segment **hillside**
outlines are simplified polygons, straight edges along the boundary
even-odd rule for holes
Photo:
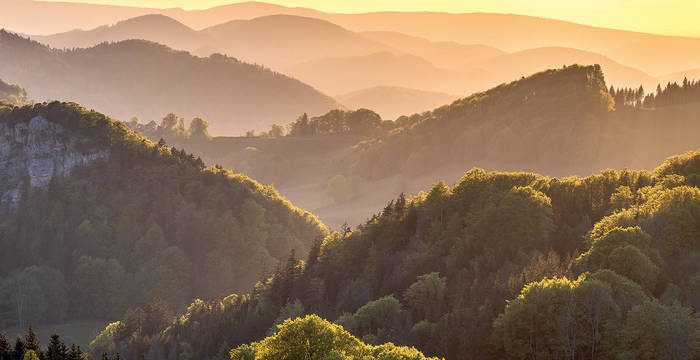
[[[436,42],[425,39],[396,32],[386,31],[377,31],[375,32],[362,32],[361,35],[367,38],[384,44],[404,53],[410,54],[424,58],[439,67],[454,69],[463,68],[466,64],[478,62],[506,54],[506,52],[487,45],[477,44],[462,44],[448,41]]]
[[[371,40],[326,21],[312,18],[286,15],[271,15],[243,21],[236,20],[202,30],[201,33],[214,38],[214,44],[227,54],[238,57],[245,61],[264,65],[280,70],[292,65],[320,58],[366,55],[377,52],[391,50],[387,46]]]
[[[659,81],[651,76],[641,71],[619,63],[601,54],[563,47],[547,47],[526,50],[499,56],[489,59],[469,64],[462,68],[466,70],[476,68],[487,72],[488,83],[481,84],[475,90],[489,88],[505,82],[532,74],[544,68],[557,68],[563,65],[580,64],[599,64],[604,72],[606,82],[617,87],[637,87],[641,84],[651,90]]]
[[[385,86],[404,87],[436,92],[443,92],[460,94],[468,87],[471,80],[469,76],[443,69],[437,67],[423,58],[411,55],[388,52],[381,52],[362,56],[334,57],[314,60],[289,67],[285,72],[329,94],[340,94],[378,86]]]
[[[211,132],[218,134],[241,134],[252,128],[266,128],[273,123],[286,123],[295,114],[306,112],[313,114],[321,113],[340,106],[337,102],[311,87],[296,80],[262,67],[241,62],[233,58],[217,55],[206,58],[195,57],[185,52],[175,51],[165,46],[141,40],[131,40],[115,43],[105,43],[91,48],[71,50],[56,50],[2,30],[0,34],[0,77],[23,85],[31,98],[40,101],[53,99],[75,101],[123,120],[136,116],[147,121],[162,118],[166,113],[175,112],[190,119],[196,116],[206,118],[211,124]]]
[[[0,21],[6,28],[29,34],[49,34],[69,31],[76,28],[89,29],[142,15],[161,13],[198,30],[234,20],[246,20],[269,15],[290,15],[316,18],[328,21],[355,32],[396,32],[437,42],[454,42],[462,44],[483,44],[510,52],[543,47],[567,47],[604,54],[619,62],[653,75],[671,73],[694,67],[700,60],[700,38],[666,36],[582,25],[570,22],[530,16],[488,13],[473,13],[457,14],[434,12],[378,12],[358,14],[333,14],[306,8],[290,7],[258,2],[244,2],[201,10],[167,9],[163,10],[86,4],[43,2],[19,0],[5,0],[0,5]],[[51,20],[38,22],[33,20],[38,17]]]
[[[301,338],[315,344],[316,334],[326,334],[327,340],[345,332],[318,329],[322,324],[314,314],[333,321],[361,340],[371,344],[394,343],[414,346],[427,355],[456,359],[518,359],[567,353],[590,354],[599,359],[613,359],[622,354],[631,358],[663,357],[670,342],[681,359],[693,359],[700,355],[697,345],[700,340],[697,293],[700,288],[700,244],[695,234],[700,231],[698,173],[699,151],[668,159],[654,171],[609,170],[587,177],[550,178],[531,173],[487,172],[477,168],[467,171],[453,187],[440,183],[414,197],[399,196],[373,217],[351,231],[337,232],[316,243],[305,262],[292,257],[266,281],[259,282],[249,295],[234,295],[212,302],[195,302],[181,317],[153,339],[140,337],[137,331],[116,331],[134,328],[129,317],[109,326],[90,346],[93,353],[112,348],[137,357],[150,345],[165,357],[185,344],[195,358],[225,358],[230,347],[232,359],[259,359],[258,355],[303,349],[283,342]],[[238,345],[266,338],[251,345]]]
[[[153,143],[129,130],[124,124],[70,103],[51,102],[20,107],[7,104],[0,105],[0,249],[0,327],[5,328],[80,319],[110,320],[123,315],[126,309],[151,303],[178,311],[195,298],[213,299],[232,292],[250,288],[262,274],[270,271],[291,253],[307,254],[313,239],[327,235],[326,227],[314,216],[293,206],[271,187],[266,187],[241,174],[235,174],[220,167],[206,168],[200,159],[184,151]]]
[[[442,105],[456,100],[458,96],[442,93],[425,91],[407,88],[387,86],[379,86],[334,96],[339,102],[352,109],[359,109],[361,108],[372,109],[381,115],[383,119],[395,119],[402,115],[418,113],[431,110]]]
[[[700,141],[692,135],[700,129],[696,120],[700,105],[697,84],[687,88],[672,84],[655,100],[646,94],[643,107],[632,107],[636,100],[626,103],[619,96],[621,88],[617,88],[614,99],[610,96],[602,74],[593,67],[575,66],[539,74],[468,97],[428,112],[412,115],[408,112],[394,121],[384,121],[378,130],[370,134],[325,134],[273,137],[214,138],[208,145],[180,140],[165,133],[152,136],[153,141],[163,137],[169,142],[199,154],[208,162],[243,171],[264,183],[272,183],[296,204],[315,213],[329,226],[337,229],[344,223],[358,223],[367,219],[367,213],[379,211],[395,194],[416,193],[440,179],[456,181],[467,168],[478,166],[488,170],[535,171],[549,176],[584,175],[596,173],[607,168],[651,169],[670,155],[700,148]],[[309,123],[318,120],[321,126],[338,128],[332,112],[322,118],[309,116]]]
[[[167,45],[175,49],[194,51],[207,45],[209,39],[205,36],[180,23],[173,19],[162,15],[152,14],[121,21],[113,25],[105,25],[89,30],[77,30],[46,36],[32,36],[32,39],[54,48],[86,48],[95,46],[103,42],[116,42],[126,40],[138,39],[147,40]]]
[[[700,69],[690,69],[682,71],[676,73],[661,75],[660,78],[662,83],[673,82],[682,83],[685,77],[689,80],[695,80],[700,79]]]

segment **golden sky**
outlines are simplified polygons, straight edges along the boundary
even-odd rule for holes
[[[700,11],[700,0],[270,0],[269,2],[289,6],[307,7],[330,12],[340,12],[351,13],[388,10],[399,11],[491,12],[510,13],[545,17],[558,19],[596,26],[673,35],[700,36],[700,22],[698,18]],[[187,9],[199,9],[238,2],[234,0],[60,0],[65,1],[166,8],[171,7],[181,7]]]

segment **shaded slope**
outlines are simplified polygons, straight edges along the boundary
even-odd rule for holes
[[[207,38],[181,23],[164,15],[152,14],[121,21],[113,25],[107,25],[89,30],[78,30],[46,36],[32,36],[33,39],[55,48],[82,48],[91,47],[103,42],[114,42],[135,39],[147,40],[167,45],[173,48],[183,50],[195,50],[207,44]]]
[[[40,297],[43,302],[16,308],[16,297],[2,296],[0,307],[8,316],[1,320],[3,326],[26,326],[25,320],[37,324],[74,318],[113,319],[130,307],[143,305],[158,296],[177,310],[196,297],[213,298],[252,286],[261,274],[270,270],[293,249],[305,254],[314,238],[326,234],[327,230],[314,216],[293,206],[270,187],[265,187],[245,176],[217,168],[206,168],[198,158],[177,149],[155,144],[129,130],[123,123],[84,109],[73,103],[52,102],[21,107],[6,105],[0,106],[0,166],[3,170],[0,206],[0,245],[4,250],[0,255],[0,283],[29,281],[30,288],[19,295]]]
[[[378,31],[374,32],[363,32],[359,34],[363,36],[378,42],[383,43],[399,51],[417,56],[422,57],[439,67],[450,68],[461,68],[470,63],[478,62],[506,54],[506,52],[487,45],[475,44],[462,44],[448,41],[436,42],[425,39],[396,32],[386,31]]]
[[[58,99],[76,101],[124,120],[136,115],[146,122],[160,118],[167,113],[174,112],[189,118],[199,116],[209,120],[213,134],[236,134],[252,128],[266,128],[273,123],[285,123],[293,116],[302,112],[321,113],[339,106],[334,100],[299,81],[261,67],[244,63],[232,58],[219,55],[206,58],[193,57],[189,53],[174,51],[165,46],[141,40],[132,40],[71,51],[57,51],[6,32],[0,32],[0,77],[24,85],[32,99],[41,100]]]
[[[466,69],[474,67],[485,70],[488,74],[489,84],[483,84],[481,88],[488,88],[504,82],[531,74],[545,68],[555,68],[563,65],[580,64],[586,65],[599,64],[604,72],[607,83],[619,87],[638,87],[641,83],[648,89],[654,88],[658,81],[653,77],[639,70],[621,64],[601,54],[569,48],[557,47],[547,47],[526,50],[493,58],[468,65]]]
[[[326,93],[333,94],[344,93],[379,86],[392,86],[405,87],[431,91],[454,93],[463,93],[467,76],[451,71],[439,68],[424,59],[417,56],[387,52],[381,52],[363,56],[336,57],[314,60],[287,68],[285,72],[306,82]]]
[[[245,61],[266,65],[277,69],[318,58],[365,55],[376,52],[389,50],[387,46],[367,39],[355,33],[323,20],[305,17],[284,15],[272,15],[245,21],[236,20],[202,30],[201,32],[213,38],[214,44],[227,54],[238,57]]]

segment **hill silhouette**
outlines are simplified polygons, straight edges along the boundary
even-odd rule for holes
[[[379,86],[334,96],[337,100],[346,106],[352,109],[358,109],[363,108],[372,109],[382,116],[383,119],[395,119],[401,115],[417,113],[433,109],[443,104],[452,102],[459,96],[442,93],[431,92],[408,88],[384,86]]]
[[[401,54],[390,52],[381,52],[362,56],[334,57],[314,60],[289,67],[285,72],[317,88],[326,93],[332,94],[344,93],[379,86],[392,86],[412,88],[427,91],[455,93],[462,93],[472,80],[465,75],[437,67],[425,59],[413,55]]]
[[[115,42],[136,39],[148,40],[166,45],[176,49],[194,51],[207,45],[209,41],[206,36],[169,17],[158,14],[150,14],[122,21],[112,25],[101,26],[91,30],[77,30],[46,36],[32,36],[32,39],[56,48],[83,48],[92,47],[103,42]]]
[[[637,87],[641,85],[650,89],[658,83],[657,79],[639,70],[621,64],[601,54],[569,48],[557,47],[548,47],[525,50],[500,56],[467,65],[464,69],[477,68],[486,71],[489,84],[480,84],[481,89],[492,87],[519,77],[527,76],[544,68],[555,68],[563,65],[580,64],[599,64],[605,74],[606,82],[617,87]]]
[[[487,45],[479,44],[462,44],[448,41],[436,42],[425,39],[396,32],[386,31],[377,31],[375,32],[365,32],[359,33],[363,36],[378,42],[383,43],[401,52],[417,56],[422,57],[439,67],[453,69],[463,68],[467,64],[482,61],[502,55],[506,55],[506,52]]]
[[[265,65],[278,69],[283,69],[288,66],[320,58],[365,55],[381,51],[389,50],[388,46],[370,40],[336,25],[323,20],[305,17],[285,15],[271,15],[248,20],[237,20],[205,29],[200,32],[214,38],[214,44],[228,54],[239,57],[243,60]]]
[[[241,62],[233,58],[217,55],[206,58],[195,57],[186,52],[175,51],[163,45],[141,40],[131,40],[114,43],[104,43],[91,48],[65,51],[53,49],[5,31],[0,33],[0,77],[23,86],[31,98],[40,101],[53,99],[79,101],[86,106],[100,110],[122,120],[137,116],[146,122],[159,119],[167,113],[174,112],[189,118],[199,116],[209,120],[213,134],[241,134],[250,128],[267,128],[270,124],[288,122],[291,114],[306,112],[321,113],[340,106],[337,102],[304,83],[262,67]]]

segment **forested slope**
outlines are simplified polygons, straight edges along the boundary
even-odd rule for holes
[[[680,359],[697,359],[700,339],[697,295],[700,290],[700,248],[697,235],[700,230],[700,191],[698,187],[700,151],[669,159],[653,172],[608,170],[585,178],[551,178],[529,173],[504,173],[470,169],[453,188],[440,183],[413,198],[400,197],[356,229],[332,234],[314,246],[306,261],[299,261],[292,255],[267,281],[259,282],[249,294],[234,295],[212,302],[194,302],[185,313],[153,340],[137,336],[139,323],[130,317],[112,325],[93,344],[93,351],[112,350],[133,356],[156,349],[164,356],[188,347],[200,359],[226,359],[229,348],[268,336],[285,319],[313,313],[336,322],[365,342],[409,344],[430,355],[444,356],[448,359],[593,357],[611,360],[623,354],[632,358],[660,358],[672,347]]]
[[[313,240],[327,234],[326,228],[312,215],[293,206],[271,187],[265,187],[245,176],[216,167],[208,169],[200,159],[184,151],[154,143],[136,134],[122,123],[70,103],[53,102],[26,106],[0,105],[0,306],[2,327],[62,321],[66,319],[111,319],[122,316],[126,309],[146,304],[159,297],[174,310],[181,309],[195,297],[213,298],[248,288],[293,250],[306,254]]]

